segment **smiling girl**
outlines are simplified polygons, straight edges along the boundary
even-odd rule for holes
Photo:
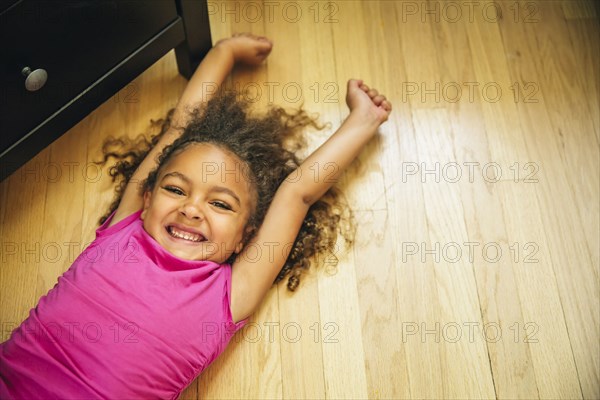
[[[174,112],[169,114],[162,131],[147,148],[140,148],[132,162],[122,159],[112,172],[125,177],[117,199],[96,231],[96,238],[81,254],[0,348],[0,398],[176,398],[225,348],[233,335],[246,323],[274,282],[288,276],[288,289],[297,289],[301,271],[307,267],[306,258],[333,245],[335,227],[339,217],[323,198],[388,117],[392,107],[385,97],[359,80],[348,80],[346,102],[351,112],[336,132],[302,163],[283,143],[314,122],[302,110],[291,114],[275,107],[262,116],[251,116],[246,105],[231,95],[211,97],[201,91],[203,81],[221,84],[236,62],[258,66],[270,52],[273,44],[266,38],[243,34],[218,42],[203,60],[185,90]],[[316,165],[328,174],[313,174]],[[335,165],[333,174],[327,167]]]

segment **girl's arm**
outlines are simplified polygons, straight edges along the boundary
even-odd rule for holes
[[[156,159],[166,146],[170,145],[180,136],[187,121],[189,107],[194,107],[209,101],[216,93],[236,62],[252,65],[259,65],[268,55],[272,48],[272,44],[268,39],[247,34],[237,34],[230,38],[221,40],[208,52],[192,76],[177,104],[172,117],[171,128],[165,132],[157,144],[151,149],[132,176],[125,189],[119,205],[110,224],[111,226],[131,214],[143,208],[143,193],[140,193],[141,185],[148,175],[157,165]]]
[[[347,167],[376,133],[379,126],[388,119],[392,105],[374,89],[370,89],[359,80],[349,80],[346,101],[350,109],[351,113],[334,134],[302,163],[300,167],[281,184],[273,199],[262,225],[253,240],[247,244],[234,263],[232,283],[234,296],[231,306],[235,323],[244,319],[253,312],[269,289],[285,262],[310,206],[315,202],[336,182]],[[315,164],[319,170],[319,174],[314,173]],[[258,261],[256,254],[260,255]]]

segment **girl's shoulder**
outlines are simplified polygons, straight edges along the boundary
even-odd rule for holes
[[[138,219],[142,211],[140,210],[130,213],[127,215],[119,215],[118,209],[110,214],[103,224],[99,226],[96,230],[96,239],[104,236],[108,236],[129,226]]]

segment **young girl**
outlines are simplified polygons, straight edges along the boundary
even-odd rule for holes
[[[390,114],[391,106],[384,96],[355,79],[348,82],[346,101],[351,113],[337,131],[301,164],[283,142],[312,121],[302,110],[292,115],[276,107],[260,118],[249,115],[244,104],[231,95],[216,96],[206,83],[220,85],[236,63],[259,65],[271,52],[272,44],[267,38],[243,34],[218,42],[204,58],[150,149],[134,152],[134,162],[121,162],[115,170],[125,176],[124,188],[96,233],[96,238],[80,255],[25,320],[0,347],[0,398],[176,398],[224,349],[233,335],[245,324],[272,285],[292,271],[307,267],[301,258],[315,254],[315,247],[325,237],[314,228],[317,221],[332,210],[321,200]],[[292,273],[287,287],[296,289],[299,273]],[[315,175],[315,166],[324,172]],[[188,113],[191,106],[202,105]]]

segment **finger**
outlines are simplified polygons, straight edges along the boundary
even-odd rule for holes
[[[262,53],[267,53],[271,51],[273,46],[273,43],[267,40],[263,40],[259,45],[260,51]]]
[[[381,95],[374,96],[372,100],[374,104],[378,106],[381,105],[384,100],[386,100],[385,96]]]
[[[358,89],[362,83],[362,80],[358,79],[349,79],[347,85],[347,90],[349,91]]]
[[[251,35],[252,38],[257,40],[264,41],[271,41],[265,36],[255,35]]]

